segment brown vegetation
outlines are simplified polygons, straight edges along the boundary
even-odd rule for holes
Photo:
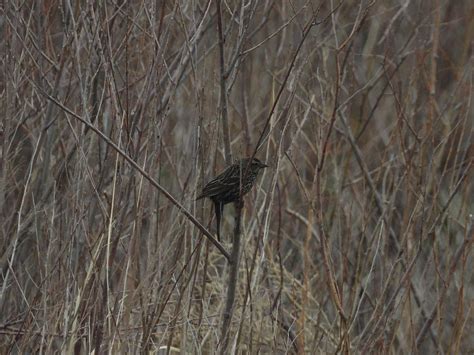
[[[18,352],[134,353],[138,352],[229,353],[472,353],[474,349],[474,293],[473,72],[474,4],[470,1],[273,1],[91,1],[5,1],[1,7],[0,156],[0,353]],[[271,166],[244,199],[244,208],[226,208],[222,229],[222,245],[214,238],[213,207],[209,201],[194,201],[203,185],[234,158],[254,155]]]

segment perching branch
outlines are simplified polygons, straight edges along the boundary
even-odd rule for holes
[[[163,193],[168,200],[172,203],[203,233],[205,237],[209,239],[229,262],[230,260],[230,256],[220,242],[216,240],[208,230],[198,221],[194,215],[190,212],[179,202],[163,187],[154,179],[136,162],[102,132],[86,120],[65,106],[56,99],[46,93],[34,83],[33,83],[40,93],[44,95],[47,99],[51,101],[64,111],[82,123],[94,132],[119,154],[143,176],[147,180],[162,193]]]

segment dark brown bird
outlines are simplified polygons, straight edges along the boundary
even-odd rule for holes
[[[205,185],[201,193],[196,200],[207,197],[211,199],[214,203],[217,222],[217,236],[220,241],[220,223],[224,205],[233,202],[239,201],[239,198],[249,192],[253,186],[260,171],[268,166],[256,158],[245,158],[235,162],[227,168],[221,173]]]

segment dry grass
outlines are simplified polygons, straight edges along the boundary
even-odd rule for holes
[[[473,163],[474,149],[473,70],[474,6],[471,1],[310,1],[229,1],[220,3],[220,17],[215,1],[11,1],[5,1],[0,15],[2,48],[0,186],[0,352],[31,353],[134,353],[138,352],[229,353],[472,353],[474,349]],[[226,345],[221,335],[231,265],[204,233],[215,232],[210,202],[193,201],[201,186],[224,166],[231,149],[233,157],[252,155],[260,138],[264,138],[256,156],[272,166],[244,200],[237,284]],[[230,254],[235,210],[227,206],[223,226],[224,246]],[[197,227],[189,217],[194,215],[204,227]]]

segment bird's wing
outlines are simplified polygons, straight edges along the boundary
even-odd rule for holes
[[[227,191],[231,187],[239,184],[240,179],[239,168],[237,165],[232,165],[223,172],[208,183],[204,187],[201,194],[198,198],[209,197],[215,196]]]

